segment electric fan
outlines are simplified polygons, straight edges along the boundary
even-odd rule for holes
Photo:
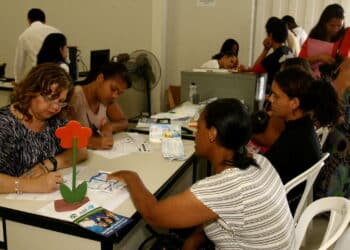
[[[161,70],[159,62],[155,55],[149,51],[145,50],[135,50],[130,55],[124,54],[120,54],[113,58],[117,58],[117,61],[125,64],[131,77],[132,83],[133,88],[139,91],[145,91],[147,96],[147,107],[148,115],[151,116],[151,90],[156,87],[160,79],[161,75]]]

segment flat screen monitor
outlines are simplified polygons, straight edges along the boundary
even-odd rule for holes
[[[110,50],[108,49],[104,49],[106,50],[95,50],[90,52],[90,71],[95,71],[99,69],[102,65],[108,63],[110,60]]]

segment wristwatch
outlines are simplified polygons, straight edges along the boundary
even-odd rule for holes
[[[55,157],[48,157],[48,160],[52,163],[53,167],[53,171],[52,169],[53,172],[57,170],[57,159],[56,161]]]

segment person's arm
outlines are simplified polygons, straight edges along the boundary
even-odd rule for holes
[[[49,159],[46,159],[41,162],[36,164],[27,172],[22,175],[22,177],[29,177],[34,178],[48,173],[54,171],[54,166],[53,162]],[[55,162],[56,159],[57,165],[56,171],[57,170],[65,168],[72,166],[72,150],[65,150],[65,151],[60,154],[59,154],[54,157],[53,157]],[[78,149],[77,162],[80,162],[88,158],[87,150],[85,149]]]
[[[38,177],[33,178],[27,177],[15,177],[4,174],[0,174],[0,193],[45,193],[52,192],[58,189],[58,184],[62,183],[63,179],[60,173],[56,172],[45,174]]]
[[[72,149],[68,149],[70,150],[66,150],[59,154],[54,157],[57,162],[57,170],[60,169],[66,168],[72,166]],[[77,159],[77,163],[78,163],[87,159],[88,155],[87,151],[84,147],[83,149],[78,149]],[[53,163],[48,159],[46,159],[42,162],[49,168],[49,171],[52,171],[54,166],[53,167]]]
[[[126,130],[128,127],[128,120],[120,106],[116,103],[114,102],[107,107],[107,116],[109,120],[106,124],[102,125],[100,131],[105,135],[110,135],[115,132]]]
[[[129,191],[131,197],[138,211],[147,223],[153,226],[167,228],[182,228],[200,225],[210,220],[217,219],[219,216],[207,207],[194,196],[190,190],[186,190],[182,193],[172,196],[158,202],[155,197],[149,192],[137,174],[137,173],[129,171],[119,171],[109,175],[108,179],[116,179],[125,182]]]
[[[262,52],[261,52],[259,56],[255,62],[251,70],[255,73],[258,74],[266,72],[266,71],[262,65],[263,60],[265,59],[268,53],[271,48],[272,44],[271,43],[271,39],[268,37],[264,39],[263,43],[263,47],[264,47]]]

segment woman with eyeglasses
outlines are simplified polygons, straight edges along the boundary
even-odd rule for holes
[[[0,154],[0,193],[19,193],[31,192],[42,193],[55,191],[59,184],[63,182],[63,178],[57,170],[71,166],[71,150],[63,150],[59,144],[59,140],[55,135],[55,130],[59,127],[64,126],[67,121],[64,115],[64,111],[70,98],[73,88],[71,80],[68,74],[61,68],[57,65],[52,63],[46,63],[34,67],[20,84],[16,85],[12,95],[11,104],[0,108],[0,143],[1,147]],[[86,160],[87,154],[86,149],[82,149],[78,151],[78,161]]]
[[[128,126],[127,118],[119,105],[114,100],[123,94],[125,90],[131,86],[131,82],[126,67],[120,63],[110,62],[102,66],[94,72],[91,72],[86,81],[88,84],[81,86],[75,86],[72,98],[72,108],[70,111],[70,117],[78,121],[83,125],[89,127],[93,130],[93,135],[89,140],[88,148],[105,150],[113,148],[113,140],[112,133],[125,130]]]

